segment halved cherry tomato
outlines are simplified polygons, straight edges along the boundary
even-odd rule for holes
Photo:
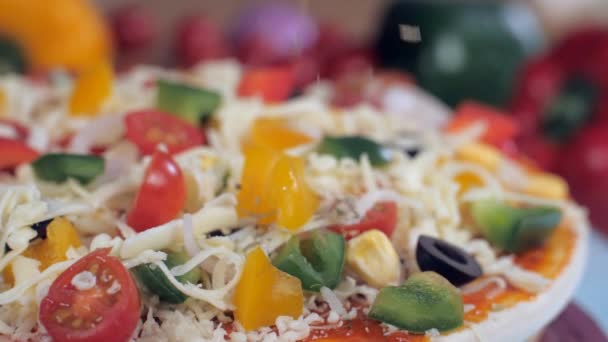
[[[21,164],[28,163],[36,159],[40,154],[23,142],[16,140],[0,138],[0,169],[11,169]]]
[[[368,230],[377,229],[385,233],[390,238],[396,226],[397,220],[397,207],[395,202],[378,202],[370,209],[359,223],[348,225],[340,225],[332,227],[330,229],[344,235],[348,239],[352,238]]]
[[[238,94],[241,96],[261,96],[265,102],[279,102],[288,98],[293,91],[295,80],[295,73],[293,68],[289,66],[270,66],[266,67],[261,67],[248,70],[243,76],[238,87]]]
[[[117,342],[128,341],[136,327],[140,316],[140,296],[134,281],[130,274],[118,258],[108,255],[110,249],[99,249],[82,258],[62,273],[52,284],[47,295],[40,304],[40,320],[54,341],[61,342],[92,342],[113,341]],[[91,288],[86,289],[79,289],[73,285],[73,278],[82,276],[83,272],[89,272],[96,279]]]
[[[486,130],[481,139],[485,142],[497,146],[501,145],[507,141],[512,140],[519,132],[519,126],[516,120],[510,116],[493,107],[472,101],[467,101],[459,105],[455,112],[454,116],[450,121],[446,129],[449,132],[456,132],[464,129],[477,122],[484,122],[486,125]]]
[[[143,182],[136,196],[134,205],[127,217],[127,223],[138,232],[163,224],[175,218],[184,207],[186,196],[185,180],[179,166],[166,151],[156,150],[148,167],[145,173]]]
[[[155,110],[144,110],[128,113],[125,118],[126,134],[127,138],[132,142],[137,145],[141,153],[146,154],[152,154],[155,150],[158,144],[165,144],[168,150],[171,154],[183,151],[193,147],[202,145],[206,143],[206,138],[202,131],[199,130],[187,122],[170,114]]]

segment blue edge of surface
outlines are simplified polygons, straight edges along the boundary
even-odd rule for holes
[[[608,238],[596,231],[590,235],[590,252],[587,267],[582,281],[575,295],[575,301],[588,313],[592,316],[604,332],[608,334]]]

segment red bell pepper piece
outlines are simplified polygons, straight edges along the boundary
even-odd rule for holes
[[[288,98],[291,94],[294,88],[295,76],[294,69],[290,66],[270,66],[251,69],[245,72],[238,88],[238,94],[241,96],[261,96],[265,102],[279,102]]]
[[[36,159],[39,155],[37,151],[31,148],[25,143],[17,140],[2,138],[0,138],[0,169],[11,169],[21,164],[28,163]]]
[[[465,101],[457,108],[453,117],[446,128],[446,132],[457,132],[467,128],[478,122],[483,122],[486,126],[486,130],[482,137],[482,141],[499,147],[507,142],[512,140],[520,131],[519,124],[512,116],[493,107],[483,104],[471,101]]]

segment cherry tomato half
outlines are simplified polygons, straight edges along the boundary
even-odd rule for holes
[[[61,342],[92,342],[113,341],[117,342],[128,341],[136,327],[140,316],[140,296],[134,281],[130,274],[118,258],[108,255],[110,249],[100,249],[92,252],[78,261],[62,273],[52,284],[47,295],[40,304],[40,320],[54,341]],[[73,278],[82,276],[83,272],[90,272],[94,277],[96,282],[90,282],[94,285],[87,289],[78,289],[73,284]]]
[[[136,144],[142,154],[151,154],[155,151],[158,144],[165,144],[168,150],[171,154],[178,153],[193,147],[202,145],[206,143],[206,137],[201,131],[187,122],[170,114],[154,110],[144,110],[128,113],[125,118],[126,132],[127,139]]]
[[[243,75],[238,88],[238,94],[241,96],[261,96],[265,102],[279,102],[288,98],[293,91],[295,79],[295,70],[290,66],[269,66],[250,69]]]
[[[2,138],[0,138],[0,169],[11,169],[21,164],[28,163],[36,159],[40,154],[23,142],[17,140]]]
[[[390,238],[396,226],[397,218],[397,205],[393,202],[378,202],[370,209],[359,223],[348,225],[340,225],[329,228],[334,231],[343,234],[348,239],[352,238],[370,229],[377,229],[385,233]]]
[[[166,151],[156,150],[146,171],[144,177],[143,182],[136,196],[134,205],[127,217],[127,223],[138,232],[163,224],[175,218],[184,207],[186,196],[185,180],[179,166]]]

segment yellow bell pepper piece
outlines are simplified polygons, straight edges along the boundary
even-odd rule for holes
[[[244,142],[246,145],[261,146],[276,150],[281,150],[286,149],[311,142],[312,138],[307,135],[290,128],[285,120],[272,118],[259,118],[252,125],[249,136]]]
[[[537,172],[531,170],[527,170],[528,184],[525,188],[520,190],[531,195],[551,199],[566,199],[569,195],[569,191],[567,183],[560,177],[549,173]],[[501,152],[493,146],[481,143],[471,143],[458,150],[456,154],[457,159],[477,164],[492,172],[497,172],[501,162],[505,158]],[[461,192],[472,187],[482,185],[482,180],[476,175],[469,173],[463,173],[456,176],[455,179],[461,186]],[[522,169],[527,169],[524,165]]]
[[[24,50],[30,66],[35,70],[47,70],[52,68],[61,67],[76,71],[80,71],[89,67],[94,62],[111,58],[111,35],[107,23],[89,0],[1,0],[0,5],[0,34],[16,41]]]
[[[304,298],[300,280],[274,267],[262,249],[258,247],[247,255],[245,265],[234,294],[234,302],[236,309],[234,313],[237,321],[248,331],[275,324],[277,317],[282,316],[298,317],[302,314]]]
[[[569,194],[569,187],[565,180],[558,176],[550,173],[532,173],[528,175],[529,177],[529,181],[527,186],[525,192],[531,195],[551,199],[562,200],[568,198]]]
[[[363,233],[348,241],[346,257],[346,263],[349,268],[362,279],[374,287],[379,288],[398,284],[401,272],[401,264],[397,253],[389,238],[382,232],[376,229],[372,229]]]
[[[69,248],[79,248],[82,244],[77,232],[69,220],[61,217],[57,217],[50,222],[47,227],[47,238],[33,243],[26,249],[22,255],[26,257],[38,260],[40,263],[40,271],[43,271],[51,265],[63,261],[67,260],[66,254]],[[3,278],[5,283],[14,284],[14,276],[12,270],[12,266],[7,266],[3,271]]]
[[[71,114],[77,116],[92,116],[96,115],[102,104],[110,95],[112,90],[113,76],[113,72],[112,65],[108,62],[99,62],[80,74],[76,80],[69,104]]]
[[[273,170],[271,178],[272,182],[270,199],[274,202],[277,213],[276,221],[278,225],[294,230],[305,224],[312,216],[318,207],[320,201],[317,197],[305,182],[304,175],[305,164],[303,159],[286,155],[282,155],[278,160]]]
[[[477,164],[491,171],[496,171],[503,157],[502,153],[497,149],[491,145],[480,143],[471,143],[459,149],[456,153],[456,159]]]
[[[295,230],[307,222],[319,206],[319,201],[317,197],[305,182],[304,175],[305,164],[303,159],[289,156],[277,151],[268,148],[250,146],[245,149],[245,163],[241,180],[241,189],[237,195],[238,203],[237,210],[240,217],[251,216],[257,216],[261,224],[269,224],[275,222],[280,226]]]
[[[64,218],[59,217],[52,220],[47,227],[47,238],[31,245],[22,255],[41,261],[41,271],[55,263],[67,260],[66,253],[70,247],[77,248],[82,244],[78,234],[71,222]]]
[[[245,160],[241,180],[240,190],[237,196],[237,211],[240,217],[249,216],[255,216],[259,217],[259,223],[268,224],[274,221],[273,208],[270,198],[266,195],[266,191],[272,182],[272,172],[276,163],[280,157],[280,154],[272,150],[265,148],[247,147],[244,152]]]

